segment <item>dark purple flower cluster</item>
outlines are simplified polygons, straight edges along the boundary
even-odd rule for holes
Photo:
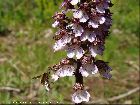
[[[52,68],[55,72],[51,75],[51,79],[55,81],[59,79],[60,77],[71,76],[75,75],[76,80],[76,84],[74,86],[75,93],[72,96],[72,101],[75,103],[80,103],[84,101],[87,102],[89,101],[90,95],[85,89],[84,91],[83,81],[83,77],[86,77],[92,74],[95,74],[99,72],[102,76],[110,80],[111,76],[112,75],[108,73],[112,70],[110,68],[105,61],[95,59],[96,55],[102,55],[105,48],[105,40],[107,37],[109,33],[110,26],[112,25],[111,13],[109,9],[112,5],[111,1],[109,0],[64,0],[64,1],[60,7],[64,9],[60,12],[58,12],[52,17],[55,21],[52,25],[53,27],[57,27],[58,29],[54,38],[56,41],[53,47],[54,51],[65,50],[67,53],[67,58],[63,59],[58,65],[54,65]]]

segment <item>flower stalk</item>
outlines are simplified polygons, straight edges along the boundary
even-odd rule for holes
[[[78,59],[77,61],[77,68],[75,72],[75,83],[78,84],[82,84],[83,86],[83,77],[81,73],[80,74],[79,70],[82,64],[81,63]],[[75,105],[82,105],[82,103],[75,103]]]
[[[82,64],[81,63],[78,59],[77,62],[77,68],[75,72],[75,83],[78,83],[83,85],[83,77],[81,73],[80,74],[79,70]]]

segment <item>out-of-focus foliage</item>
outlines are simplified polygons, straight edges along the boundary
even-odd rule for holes
[[[18,25],[31,24],[36,25],[47,24],[49,27],[52,15],[54,14],[56,10],[58,10],[60,3],[62,0],[30,0],[0,0],[0,31],[2,31],[6,28],[10,28],[14,26],[15,28]]]
[[[114,25],[115,27],[121,29],[119,30],[123,29],[123,31],[125,31],[127,33],[134,33],[138,35],[139,33],[139,28],[140,30],[139,23],[140,25],[139,21],[140,17],[139,12],[140,8],[139,7],[139,0],[113,0],[114,4],[113,9],[112,7],[113,14],[114,12],[113,17]]]

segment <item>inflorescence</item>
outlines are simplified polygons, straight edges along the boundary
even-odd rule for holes
[[[109,9],[112,5],[111,0],[64,0],[61,6],[62,11],[61,12],[57,12],[52,18],[56,21],[52,24],[52,28],[53,27],[59,28],[54,37],[56,41],[53,47],[54,51],[65,50],[67,53],[67,57],[61,60],[60,63],[55,65],[49,69],[52,72],[47,73],[47,78],[43,77],[47,80],[44,83],[48,91],[50,86],[51,82],[57,81],[59,78],[67,76],[74,76],[75,74],[76,81],[75,86],[74,84],[73,88],[75,92],[72,96],[72,100],[75,104],[76,103],[88,102],[90,98],[90,94],[84,89],[83,81],[83,77],[86,77],[93,74],[99,73],[105,78],[110,79],[111,77],[111,73],[110,75],[111,68],[107,65],[108,63],[101,60],[97,60],[96,55],[102,55],[104,50],[105,50],[105,40],[109,34],[109,30],[112,24],[112,17],[111,19],[112,14]]]

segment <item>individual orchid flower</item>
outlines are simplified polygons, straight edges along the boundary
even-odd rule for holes
[[[75,103],[88,102],[90,97],[90,94],[85,90],[77,90],[72,96],[72,101]]]
[[[84,30],[86,31],[81,35],[80,39],[81,37],[81,41],[85,41],[88,40],[89,42],[93,42],[95,40],[96,36],[97,35],[93,32],[95,31]]]
[[[66,59],[62,59],[60,63],[58,65],[54,65],[52,69],[56,70],[55,71],[51,76],[51,78],[53,81],[57,81],[59,78],[69,76],[73,76],[76,68],[77,66],[77,64],[72,60],[74,59],[64,58]]]
[[[73,88],[75,91],[75,92],[72,96],[72,100],[73,102],[78,104],[79,103],[84,102],[88,102],[90,98],[90,94],[85,90],[84,89],[83,85],[78,83],[76,83]]]
[[[95,17],[94,19],[90,20],[89,19],[88,25],[93,27],[94,28],[98,28],[100,24],[101,24],[105,23],[105,19],[106,21],[105,17],[101,16],[102,17]]]
[[[75,32],[75,37],[81,36],[84,31],[83,27],[77,24],[73,24],[72,27],[74,34]]]
[[[85,51],[80,47],[77,45],[73,45],[75,46],[68,47],[67,51],[67,55],[69,58],[73,58],[76,54],[76,58],[79,59],[82,57]]]
[[[54,51],[56,51],[61,50],[65,48],[67,43],[70,43],[71,39],[71,37],[67,35],[68,36],[63,36],[62,38],[57,41],[56,42],[54,46],[53,47]]]
[[[55,72],[56,73],[52,75],[52,79],[55,81],[57,80],[61,77],[69,76],[73,76],[75,69],[75,67],[71,65],[65,65],[63,66]]]
[[[79,10],[75,11],[73,14],[74,18],[78,18],[80,22],[84,23],[85,22],[89,19],[88,14],[87,16],[86,12]]]

